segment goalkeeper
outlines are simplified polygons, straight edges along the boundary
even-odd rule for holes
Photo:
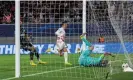
[[[100,56],[101,57],[95,58],[90,56],[90,53],[91,55],[92,51],[94,48],[91,44],[91,43],[87,41],[84,37],[85,33],[84,33],[79,37],[81,38],[84,43],[85,41],[86,47],[87,45],[87,48],[81,52],[81,54],[79,58],[79,65],[82,66],[105,66],[109,63],[108,62],[107,60],[103,60],[105,56],[109,55],[113,57],[115,57],[110,53],[105,53]]]
[[[22,49],[26,51],[30,51],[30,65],[35,66],[37,65],[33,62],[34,53],[37,58],[39,64],[45,64],[46,62],[41,61],[40,58],[39,54],[36,49],[31,42],[31,41],[28,35],[24,29],[20,26],[21,27],[20,34],[20,44]]]

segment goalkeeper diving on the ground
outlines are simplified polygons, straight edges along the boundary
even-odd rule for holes
[[[94,47],[90,42],[86,40],[84,36],[85,36],[86,33],[83,33],[80,37],[83,42],[85,43],[86,47],[86,49],[82,51],[81,50],[81,54],[79,58],[79,65],[82,66],[107,66],[108,62],[108,60],[104,60],[104,57],[109,55],[110,56],[114,57],[114,55],[110,53],[107,53],[107,52],[103,54],[100,54],[102,55],[97,58],[93,57],[90,56],[90,53],[91,55],[93,48],[94,50]]]

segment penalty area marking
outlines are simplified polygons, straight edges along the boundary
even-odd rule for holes
[[[44,74],[49,73],[61,71],[71,69],[79,67],[80,66],[74,66],[76,67],[72,67],[60,69],[48,71],[38,73],[26,75],[19,77],[21,78],[33,76]],[[15,77],[10,77],[12,78],[1,79],[3,80],[7,80],[18,79]]]

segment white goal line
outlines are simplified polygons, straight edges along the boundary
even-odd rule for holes
[[[42,74],[55,72],[66,70],[76,68],[80,66],[75,66],[73,67],[72,67],[60,69],[48,71],[46,71],[38,73],[26,75],[20,77],[20,78],[23,77],[22,78],[31,76],[40,75]],[[7,80],[18,79],[15,77],[10,77],[12,78],[1,79],[3,80]]]

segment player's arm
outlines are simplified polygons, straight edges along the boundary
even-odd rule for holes
[[[55,35],[59,36],[61,32],[61,30],[59,28],[55,33]]]

